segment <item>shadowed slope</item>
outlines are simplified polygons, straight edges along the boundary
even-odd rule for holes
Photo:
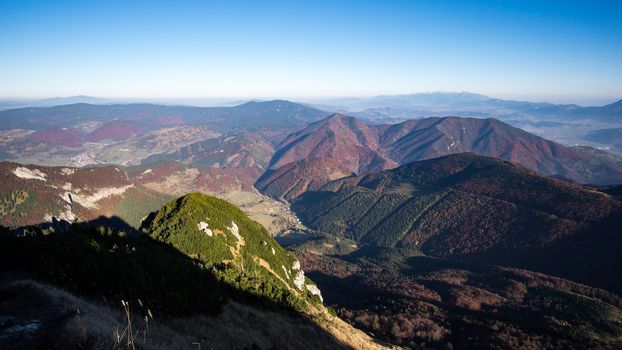
[[[616,249],[622,248],[622,224],[618,218],[622,213],[622,203],[608,195],[540,176],[520,166],[495,159],[469,154],[459,154],[425,161],[416,162],[388,171],[331,182],[318,191],[304,194],[291,206],[307,226],[325,232],[344,235],[363,243],[387,247],[408,247],[420,249],[428,255],[523,267],[567,277],[622,292],[622,285],[610,278],[622,263]]]

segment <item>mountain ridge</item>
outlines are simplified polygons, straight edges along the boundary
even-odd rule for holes
[[[100,105],[81,103],[48,107],[25,107],[0,111],[0,117],[3,121],[0,129],[29,129],[38,130],[49,126],[70,127],[85,120],[107,122],[115,120],[130,121],[140,121],[151,127],[150,123],[159,118],[178,117],[186,124],[201,123],[212,123],[214,128],[219,131],[230,131],[241,128],[256,128],[272,126],[294,126],[326,117],[329,113],[297,103],[283,100],[273,100],[261,102],[252,102],[230,107],[205,107],[166,105],[161,105],[149,103],[139,103]]]
[[[391,168],[414,161],[428,159],[455,153],[472,152],[517,162],[546,175],[556,175],[587,183],[610,184],[622,181],[622,168],[619,164],[595,157],[588,152],[569,148],[537,136],[493,118],[434,117],[410,120],[401,123],[388,125],[367,125],[356,118],[335,114],[288,136],[278,147],[270,163],[272,169],[303,159],[323,157],[336,159],[351,170],[360,174]]]

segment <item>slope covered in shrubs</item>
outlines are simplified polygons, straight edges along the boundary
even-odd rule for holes
[[[216,348],[227,348],[227,344],[245,344],[251,347],[263,344],[268,347],[291,348],[297,341],[285,343],[271,338],[281,334],[291,337],[314,336],[310,343],[329,348],[377,348],[376,344],[367,336],[329,313],[322,305],[321,295],[313,282],[306,278],[297,260],[274,241],[262,226],[251,220],[230,203],[207,195],[193,193],[170,202],[146,219],[140,233],[119,218],[101,218],[95,221],[75,223],[68,225],[44,225],[9,229],[0,227],[0,272],[19,273],[66,289],[81,296],[102,300],[118,307],[120,300],[130,301],[130,309],[148,309],[158,316],[161,322],[175,331],[183,343],[195,336],[201,341],[214,338],[221,343],[210,345]],[[252,327],[241,327],[236,334],[247,340],[227,339],[233,335],[226,327],[214,326],[224,332],[222,336],[200,335],[208,331],[199,327],[208,327],[219,319],[230,324],[268,319],[271,313],[276,325],[256,324]],[[222,315],[233,310],[244,313],[240,315]],[[284,327],[288,322],[294,322],[293,327]],[[275,327],[283,327],[282,332],[276,332]],[[92,334],[86,328],[83,335]]]
[[[254,291],[261,295],[282,300],[296,306],[303,299],[319,301],[319,295],[313,296],[310,291],[315,291],[314,284],[305,277],[298,261],[277,243],[273,239],[263,226],[247,217],[240,209],[228,202],[218,198],[198,193],[192,193],[167,203],[160,210],[149,215],[143,223],[141,230],[156,240],[173,246],[183,253],[196,259],[207,266],[226,266],[224,275],[228,282],[238,284],[241,288]]]
[[[622,287],[618,280],[612,278],[621,262],[618,252],[622,245],[622,202],[606,194],[541,176],[520,166],[501,160],[470,154],[458,154],[409,164],[398,168],[364,176],[346,178],[329,183],[317,191],[306,192],[293,203],[292,208],[306,225],[319,231],[345,236],[361,243],[384,247],[416,248],[431,256],[521,267],[552,274],[620,292]]]

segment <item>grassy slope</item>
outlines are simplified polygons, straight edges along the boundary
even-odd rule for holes
[[[136,186],[125,193],[121,201],[116,207],[113,214],[119,217],[135,228],[139,228],[143,219],[150,213],[157,210],[173,198],[172,196],[147,189],[141,186]]]
[[[213,265],[222,264],[227,261],[231,261],[230,265],[239,270],[240,274],[250,282],[258,277],[263,281],[271,280],[276,287],[281,284],[279,279],[287,281],[289,289],[294,290],[293,275],[297,272],[291,268],[296,260],[292,255],[278,245],[263,226],[251,220],[239,209],[230,203],[218,198],[198,193],[192,193],[167,203],[161,210],[152,214],[146,219],[142,229],[156,240],[170,244],[189,256],[195,257],[206,264]],[[206,222],[214,234],[211,238],[197,227],[200,222]],[[265,268],[259,266],[258,259],[266,261],[277,276],[270,272]],[[237,226],[243,242],[239,241],[232,232],[233,222]]]

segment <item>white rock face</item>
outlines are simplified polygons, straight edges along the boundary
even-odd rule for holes
[[[62,168],[61,171],[62,174],[65,175],[70,175],[74,174],[76,170],[72,168]]]
[[[120,187],[116,187],[104,188],[100,189],[95,193],[88,196],[78,196],[72,193],[72,200],[87,208],[98,208],[97,202],[102,199],[110,197],[116,195],[120,195],[130,188],[135,186],[132,184],[126,186]]]
[[[302,270],[298,270],[298,271],[295,277],[294,278],[294,284],[299,290],[303,291],[305,287],[305,283],[304,285],[305,279],[304,273]]]
[[[300,270],[301,266],[299,261],[297,260],[295,260],[292,266],[292,269],[295,270]]]
[[[285,266],[282,265],[282,268],[284,272],[287,279],[288,279],[290,278],[287,270],[285,267]]]
[[[61,195],[61,197],[66,203],[70,205],[74,203],[72,203],[72,198],[73,198],[69,192],[64,193],[66,194]]]
[[[306,287],[309,292],[314,295],[317,295],[323,303],[323,298],[320,290],[316,285],[308,284],[307,283]]]
[[[68,191],[72,190],[72,183],[66,182],[68,183],[65,183],[62,187],[62,189]]]
[[[41,171],[37,169],[31,169],[24,167],[17,167],[13,172],[17,177],[25,179],[34,179],[43,181],[47,182],[47,175]]]
[[[205,233],[210,237],[214,236],[213,235],[213,231],[208,227],[209,225],[205,222],[201,221],[198,225],[199,230],[203,231]]]
[[[276,253],[274,247],[272,247],[271,250],[272,254],[275,255]]]
[[[44,219],[45,222],[51,222],[53,221],[53,217],[55,217],[59,220],[63,220],[68,222],[72,222],[75,221],[76,217],[72,210],[71,209],[70,205],[66,205],[66,207],[65,211],[53,216],[49,214],[50,213],[45,214]]]
[[[242,238],[239,233],[239,229],[237,225],[233,220],[232,222],[232,226],[227,228],[236,238],[239,242]]]
[[[70,222],[72,222],[76,220],[76,217],[71,208],[68,204],[65,211],[59,214],[58,219],[63,220]]]

